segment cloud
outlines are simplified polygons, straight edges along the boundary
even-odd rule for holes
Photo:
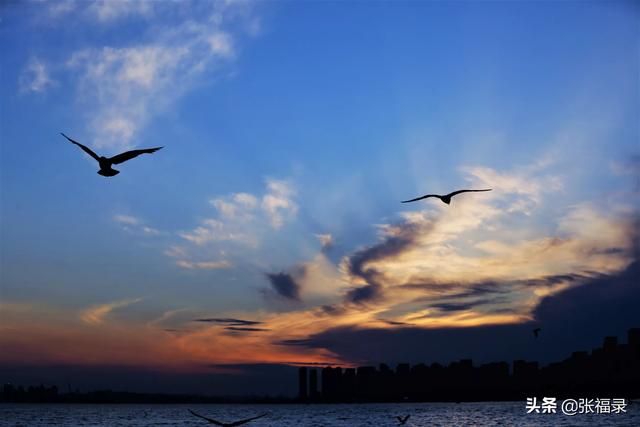
[[[179,233],[179,236],[198,246],[202,246],[208,243],[229,241],[252,247],[256,247],[258,244],[257,236],[244,227],[242,221],[238,221],[239,217],[234,218],[236,219],[225,221],[212,218],[202,220],[201,225],[190,231]]]
[[[137,302],[141,301],[141,297],[136,299],[131,299],[118,301],[91,307],[81,312],[80,317],[83,322],[92,325],[99,325],[103,324],[105,318],[112,312],[118,309],[126,307]]]
[[[235,37],[231,32],[241,32],[242,25],[237,31],[232,29],[234,19],[250,19],[240,14],[233,14],[234,4],[221,2],[201,4],[193,3],[178,4],[158,2],[120,1],[93,2],[86,10],[102,22],[115,21],[124,16],[140,16],[153,15],[156,8],[163,8],[162,19],[148,27],[145,35],[139,38],[142,42],[126,46],[105,46],[98,48],[88,48],[74,53],[67,62],[67,67],[76,73],[78,99],[86,113],[93,137],[92,145],[97,147],[118,150],[131,147],[136,137],[151,120],[174,106],[182,96],[208,79],[235,56]],[[194,8],[193,19],[184,19],[182,13],[176,13],[176,8]]]
[[[231,326],[238,326],[242,327],[243,326],[258,325],[264,322],[232,318],[199,318],[192,321],[197,322],[214,323]]]
[[[147,323],[147,326],[152,327],[165,326],[168,321],[172,319],[178,314],[183,312],[187,312],[190,310],[187,308],[176,309],[168,310],[162,313],[159,317],[152,320]],[[163,330],[172,332],[176,332],[177,330],[170,328],[165,327]]]
[[[210,200],[210,204],[216,208],[221,216],[229,219],[241,217],[244,220],[249,220],[253,218],[253,212],[258,204],[258,200],[254,195],[247,193],[236,193],[227,198],[215,198]]]
[[[137,217],[130,215],[122,214],[118,214],[113,216],[113,220],[123,228],[121,229],[127,232],[132,232],[140,234],[147,236],[158,236],[164,234],[161,231],[149,226],[144,224],[144,221]]]
[[[134,16],[149,16],[152,12],[153,1],[149,0],[119,0],[115,1],[105,0],[98,0],[91,3],[87,9],[89,13],[96,17],[99,21],[104,22],[114,21],[123,17]]]
[[[255,248],[259,245],[262,236],[268,233],[269,229],[277,230],[283,226],[286,220],[294,219],[298,208],[293,199],[295,194],[290,183],[284,180],[267,179],[265,193],[260,197],[244,192],[234,193],[230,195],[212,198],[209,202],[217,211],[217,216],[202,220],[200,225],[189,231],[178,233],[182,238],[198,246],[216,242],[232,242]]]
[[[351,289],[347,291],[345,298],[348,302],[359,304],[370,302],[378,301],[383,299],[383,290],[382,286],[376,283],[372,283],[367,285],[356,288]]]
[[[124,18],[137,17],[147,18],[152,16],[154,7],[157,7],[159,2],[155,2],[151,0],[119,0],[115,1],[105,0],[94,0],[81,2],[72,0],[60,0],[53,2],[46,2],[48,19],[59,19],[65,17],[70,14],[75,13],[74,18],[78,20],[85,20],[93,23],[97,22],[101,24],[113,24]]]
[[[214,261],[194,262],[183,260],[179,260],[175,262],[179,266],[186,269],[204,269],[208,270],[223,269],[229,268],[233,265],[230,262],[225,260],[221,261]]]
[[[150,236],[156,236],[161,234],[162,233],[158,230],[154,228],[147,226],[143,226],[142,229],[143,233]]]
[[[396,226],[381,226],[383,241],[378,244],[360,250],[343,260],[343,268],[353,282],[358,283],[364,282],[366,285],[349,290],[346,294],[346,301],[359,304],[381,299],[383,291],[383,273],[372,266],[378,261],[392,262],[394,258],[408,250],[417,243],[417,237],[432,227],[430,222],[421,222],[409,217],[408,221]]]
[[[328,234],[316,234],[314,235],[318,240],[321,244],[322,248],[323,251],[327,251],[332,248],[333,244],[334,244],[334,240],[332,235],[327,233]]]
[[[532,179],[532,172],[536,172],[542,165],[537,163],[532,166],[523,168],[524,170],[520,172],[499,172],[491,168],[478,166],[466,167],[460,169],[467,174],[467,180],[491,188],[500,195],[505,195],[524,196],[511,204],[508,209],[515,211],[519,210],[528,213],[535,206],[541,203],[542,194],[558,192],[563,189],[563,184],[560,177],[552,175]]]
[[[130,225],[136,225],[140,224],[140,220],[137,218],[133,216],[129,215],[124,215],[121,214],[113,216],[113,220],[121,224]]]
[[[27,65],[25,69],[20,76],[19,81],[19,86],[21,91],[24,92],[41,93],[45,91],[56,84],[56,83],[50,76],[46,66],[42,61],[37,58],[32,58]]]
[[[520,193],[495,191],[479,197],[461,197],[449,206],[437,202],[408,207],[393,220],[377,226],[378,238],[342,257],[338,269],[321,250],[310,260],[298,263],[292,268],[268,274],[270,294],[286,302],[299,301],[280,313],[261,309],[254,313],[196,319],[184,330],[175,324],[165,325],[182,333],[162,336],[181,363],[300,360],[318,362],[391,360],[395,357],[407,360],[459,357],[470,349],[470,357],[498,357],[505,349],[515,356],[528,355],[531,322],[542,321],[537,307],[554,297],[596,283],[612,283],[604,279],[618,277],[634,261],[634,223],[628,212],[610,204],[604,209],[587,202],[560,207],[547,217],[548,195],[555,203],[556,195],[545,191]],[[211,199],[215,213],[209,220],[222,224],[211,233],[252,233],[263,239],[275,230],[261,200],[271,190],[267,187],[263,194],[236,193]],[[193,263],[191,251],[201,247],[188,239],[168,250],[175,259]],[[530,205],[529,216],[507,208],[520,200]],[[571,306],[569,297],[554,312],[581,310],[586,306]],[[514,340],[514,349],[492,337],[493,332],[503,340]],[[213,348],[234,348],[233,352],[219,354]],[[459,347],[453,349],[436,347],[447,342]],[[500,172],[501,179],[509,180],[509,173]],[[635,319],[624,309],[625,320]],[[535,174],[528,178],[537,186]],[[466,339],[479,347],[467,346]],[[219,234],[215,240],[202,243],[220,242]],[[245,315],[257,320],[243,320]],[[534,204],[531,193],[538,197]]]
[[[562,187],[555,177],[537,176],[535,167],[530,175],[501,173],[485,168],[468,168],[471,181],[480,178],[505,184],[501,190],[475,197],[461,198],[449,206],[433,205],[433,210],[403,212],[395,223],[378,225],[379,241],[344,257],[339,265],[348,286],[344,292],[343,304],[355,304],[354,310],[383,310],[394,322],[415,322],[418,326],[457,325],[471,326],[482,323],[507,323],[520,322],[532,317],[532,311],[542,298],[576,286],[602,274],[610,274],[625,268],[631,260],[629,253],[632,244],[629,231],[633,227],[628,217],[613,208],[605,211],[587,202],[566,207],[560,217],[550,219],[556,226],[545,230],[550,233],[542,236],[531,226],[523,233],[517,224],[524,221],[520,210],[511,208],[525,202],[528,216],[544,213],[545,194],[560,191]]]
[[[240,327],[233,326],[228,326],[223,329],[228,330],[236,332],[264,332],[269,331],[269,329],[263,328]]]
[[[293,199],[296,193],[292,186],[286,181],[271,179],[267,179],[267,193],[262,200],[262,207],[267,213],[274,228],[281,228],[286,217],[293,217],[296,215],[298,208]]]
[[[279,296],[287,300],[296,301],[301,301],[300,293],[301,291],[301,286],[293,275],[285,272],[281,272],[277,273],[267,273],[265,274],[271,285],[273,291]],[[304,276],[304,269],[298,273],[297,276]]]
[[[233,45],[233,41],[229,34],[222,32],[218,32],[209,36],[207,40],[209,44],[212,51],[223,57],[233,57],[235,51]]]
[[[49,7],[47,12],[50,18],[57,18],[70,12],[74,10],[74,6],[78,4],[78,2],[71,0],[60,0],[55,2],[48,2],[46,3]]]
[[[476,364],[493,361],[522,359],[546,362],[557,361],[570,355],[571,351],[592,349],[601,345],[603,337],[613,335],[624,336],[629,328],[640,326],[640,312],[636,309],[640,303],[640,263],[637,258],[621,272],[584,279],[580,286],[572,287],[546,297],[534,308],[532,319],[523,322],[497,325],[477,325],[470,327],[453,326],[424,328],[398,324],[391,329],[384,327],[377,328],[355,325],[335,327],[303,338],[282,341],[277,344],[314,349],[321,348],[330,351],[343,360],[357,361],[362,364],[383,361],[391,364],[399,362],[434,362],[447,363],[462,358],[472,358]],[[534,327],[541,327],[542,332],[538,340],[533,339],[531,332]]]

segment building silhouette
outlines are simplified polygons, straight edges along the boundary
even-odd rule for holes
[[[317,369],[311,369],[309,372],[309,398],[313,400],[317,400],[319,396],[318,384],[318,380]]]
[[[511,371],[509,364],[503,361],[474,366],[471,359],[462,359],[445,366],[438,363],[409,365],[405,363],[398,364],[394,371],[384,363],[377,367],[365,366],[356,368],[326,367],[321,370],[321,391],[317,392],[317,374],[314,368],[308,373],[305,367],[299,369],[300,400],[315,402],[433,401],[462,401],[521,400],[527,397],[545,395],[559,398],[596,397],[627,398],[640,397],[640,328],[629,329],[627,344],[619,344],[616,337],[605,337],[602,347],[588,351],[574,351],[569,358],[540,368],[537,361],[513,360]]]
[[[301,400],[306,400],[308,397],[308,375],[307,371],[308,371],[306,367],[300,367],[299,370],[299,382],[298,380],[299,385],[298,398]]]
[[[617,337],[605,337],[602,346],[591,351],[574,351],[567,359],[540,367],[536,361],[514,360],[511,366],[505,361],[493,362],[475,366],[470,358],[456,361],[446,366],[438,363],[409,365],[405,363],[398,364],[394,370],[382,362],[378,367],[368,366],[342,368],[337,366],[320,369],[300,367],[298,373],[298,402],[377,402],[400,401],[454,401],[524,400],[528,397],[585,398],[640,398],[640,327],[628,330],[627,344],[619,344]],[[82,393],[68,386],[68,393],[59,393],[57,387],[36,386],[24,387],[6,383],[0,390],[0,402],[63,403],[227,403],[235,402],[290,403],[297,400],[284,397],[255,396],[235,397],[122,392],[109,390],[101,390]]]

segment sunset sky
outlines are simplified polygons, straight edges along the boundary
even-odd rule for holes
[[[627,328],[640,325],[640,314],[628,304],[639,301],[640,109],[638,3],[631,1],[587,2],[321,2],[167,1],[15,1],[0,5],[0,252],[0,381],[14,372],[60,367],[88,369],[87,378],[110,369],[135,369],[186,376],[204,372],[229,378],[253,373],[252,368],[313,363],[446,362],[469,355],[479,362],[515,358],[548,361],[597,346],[605,334],[623,336]],[[122,173],[109,179],[96,174],[97,162],[60,136],[61,131],[107,157],[132,148],[165,147],[115,167]],[[404,205],[400,201],[427,193],[446,193],[461,188],[493,188],[493,192],[460,194],[447,206],[434,198]],[[530,336],[531,325],[543,325],[544,348]],[[86,387],[119,384],[87,379]],[[603,313],[589,311],[597,302]]]

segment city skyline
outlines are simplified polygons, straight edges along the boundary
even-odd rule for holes
[[[265,395],[245,389],[243,395],[202,395],[141,392],[135,393],[118,390],[79,390],[68,383],[66,391],[57,385],[31,385],[26,387],[6,381],[0,393],[0,402],[23,402],[162,403],[290,403],[294,402],[305,403],[416,401],[482,401],[523,400],[526,396],[551,393],[558,397],[574,395],[600,397],[607,393],[620,396],[622,400],[636,397],[640,378],[640,327],[627,330],[627,343],[621,344],[616,336],[605,336],[602,346],[594,349],[573,351],[569,357],[543,366],[532,360],[494,361],[477,366],[472,359],[461,359],[444,365],[438,362],[414,364],[399,363],[394,370],[385,363],[380,363],[379,367],[363,366],[344,368],[337,366],[303,366],[298,369],[297,398],[293,394]],[[278,377],[279,383],[289,383],[292,378]]]
[[[134,384],[126,372],[159,373],[199,392],[198,374],[210,375],[212,393],[241,378],[268,388],[273,374],[305,364],[355,365],[385,361],[454,360],[463,354],[481,362],[508,359],[556,360],[570,349],[595,346],[602,336],[620,335],[631,325],[639,325],[640,157],[637,2],[424,2],[210,2],[62,1],[58,2],[11,2],[1,7],[0,144],[0,373],[17,372],[55,376],[60,368],[84,370],[88,385]],[[108,178],[96,174],[96,162],[60,136],[61,132],[107,157],[131,149],[165,147],[122,166],[120,175]],[[401,201],[423,194],[446,194],[460,188],[493,189],[485,193],[458,194],[448,206],[433,198],[403,205]],[[539,340],[530,332],[540,326]]]

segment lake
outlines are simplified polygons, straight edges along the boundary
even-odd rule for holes
[[[405,426],[476,426],[493,425],[516,426],[640,426],[640,400],[629,403],[626,414],[586,414],[571,416],[563,414],[558,406],[558,414],[527,414],[524,402],[440,403],[343,404],[276,405],[246,404],[188,404],[163,405],[141,404],[136,405],[120,404],[0,404],[0,426],[26,427],[47,426],[77,427],[82,426],[201,426],[213,425],[190,414],[188,409],[217,420],[227,422],[256,416],[266,412],[267,416],[244,425],[254,427],[322,427],[395,426],[399,424],[395,416],[411,415]]]

